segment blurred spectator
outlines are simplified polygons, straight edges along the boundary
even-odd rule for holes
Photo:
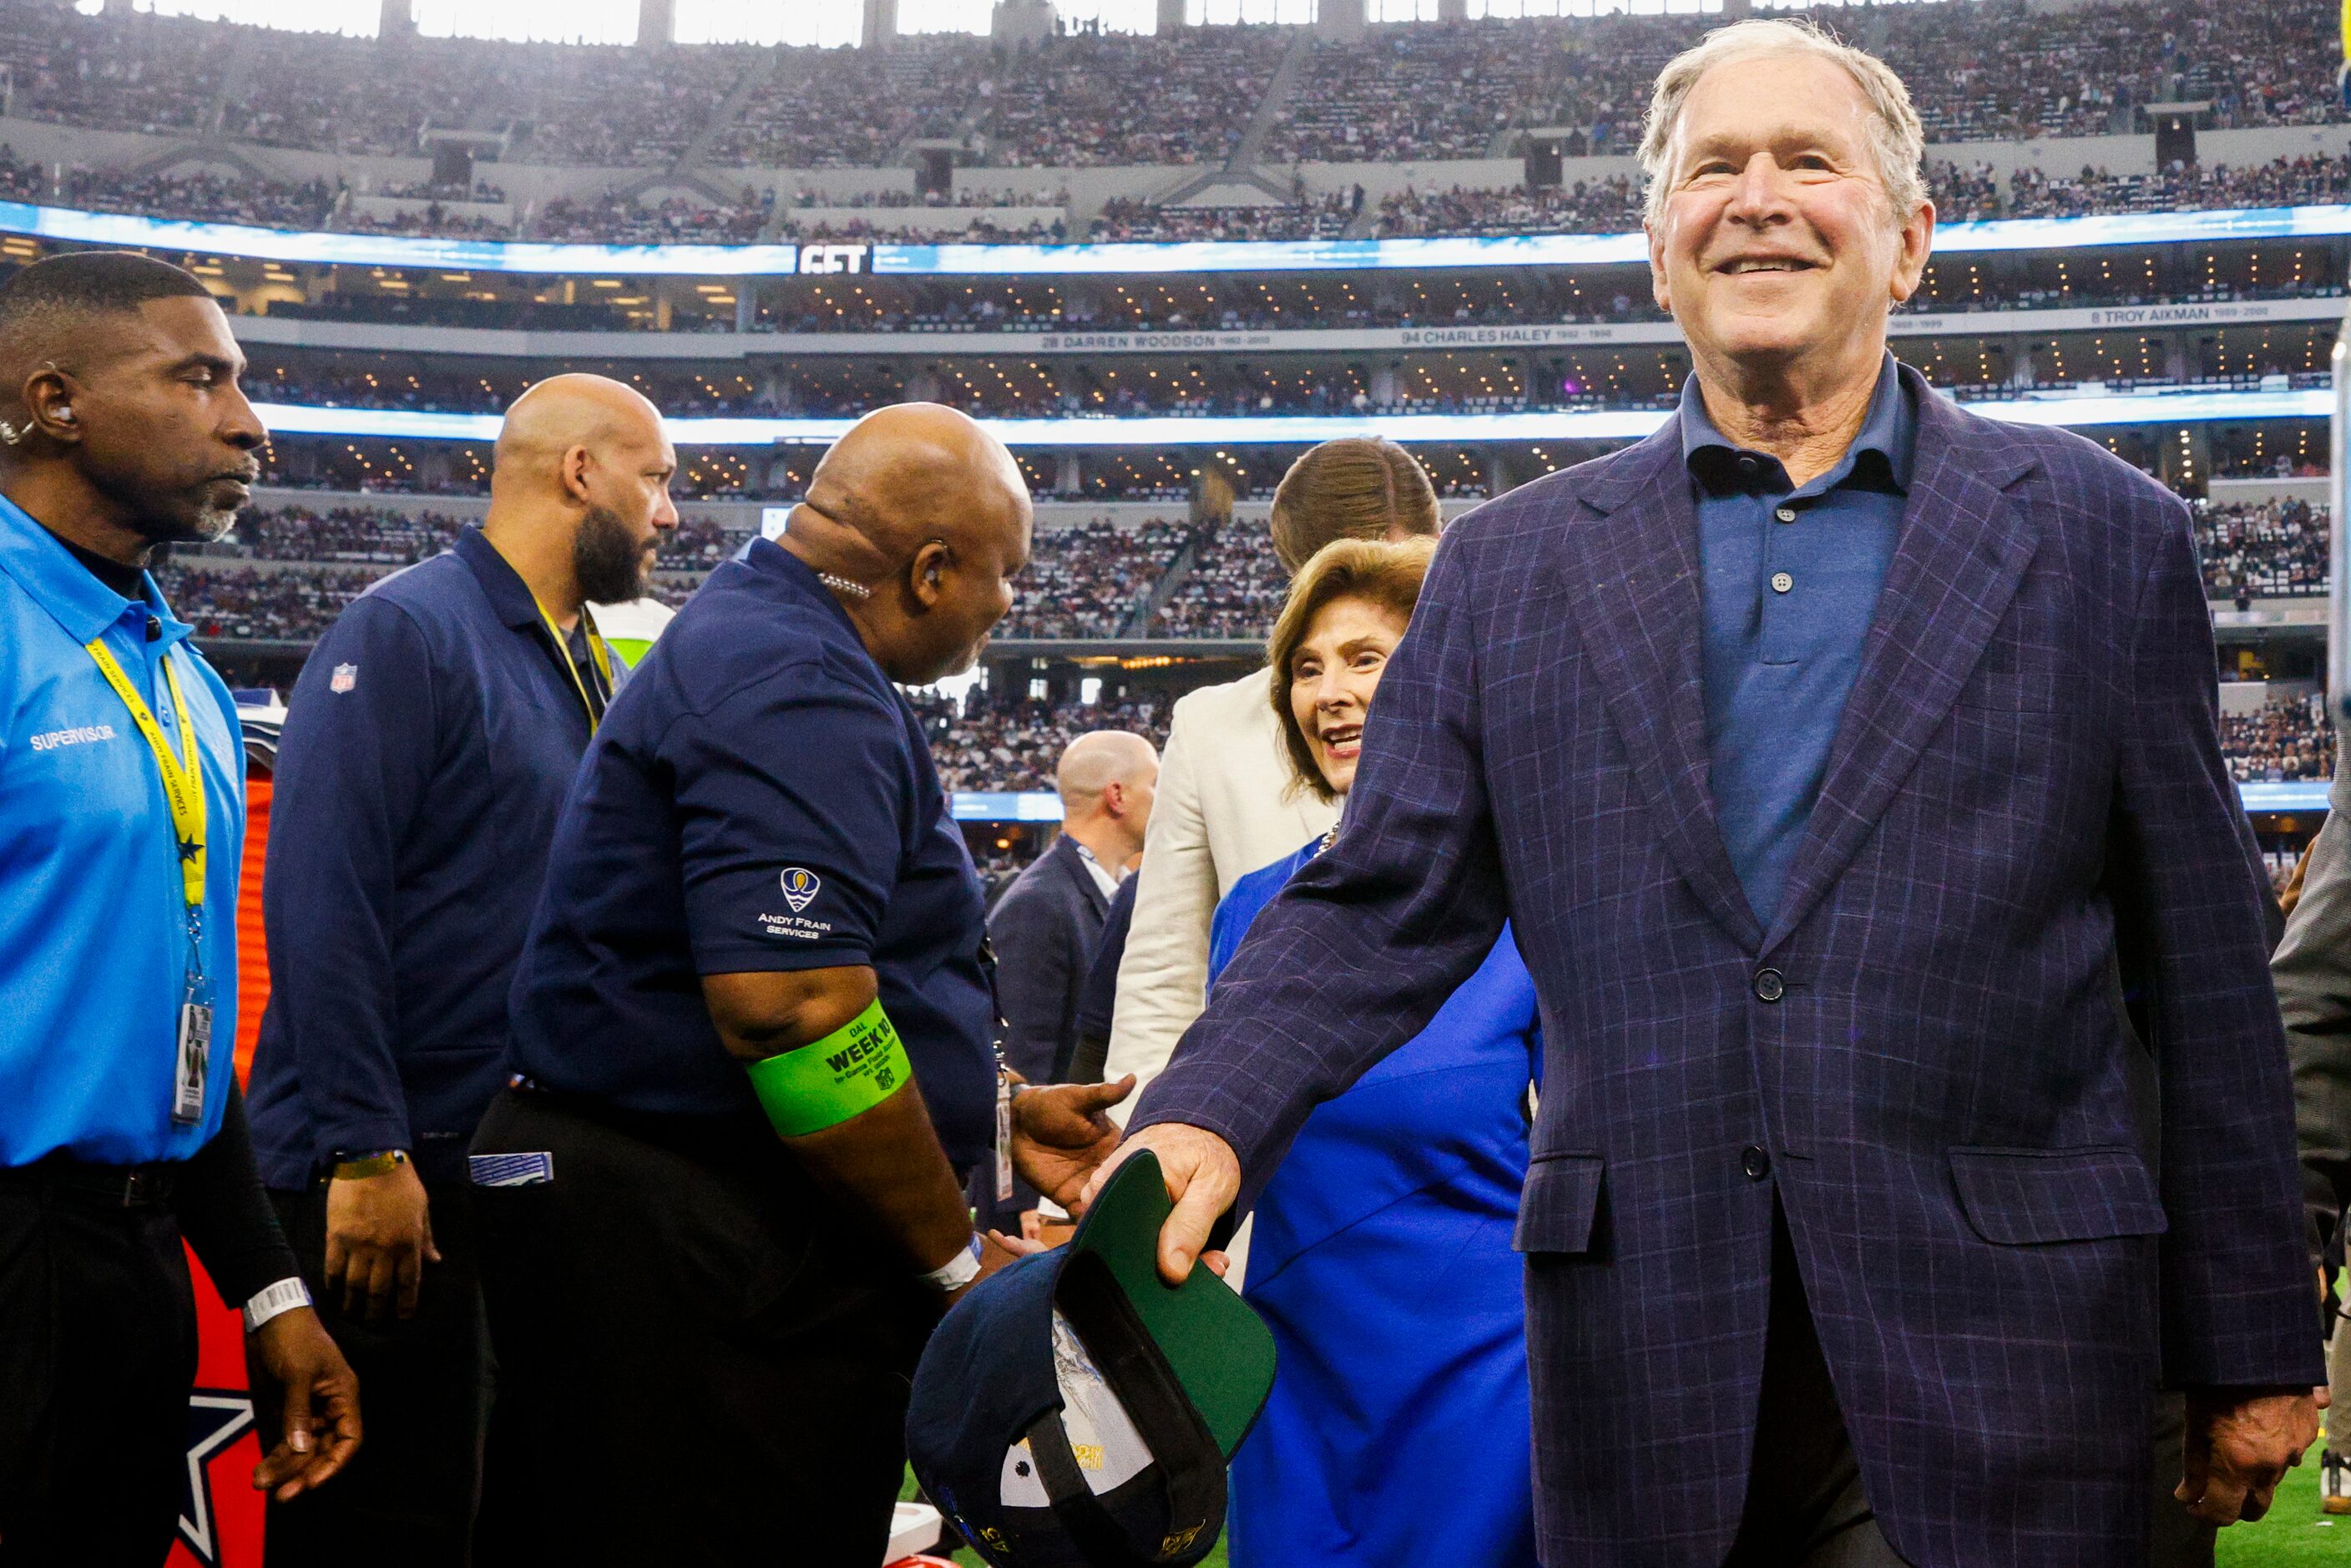
[[[594,198],[557,197],[539,208],[529,226],[533,238],[561,242],[603,244],[657,244],[687,243],[748,244],[758,239],[774,209],[774,192],[758,193],[746,187],[734,204],[715,207],[676,196],[650,207],[609,191]]]
[[[1234,521],[1203,530],[1192,565],[1155,617],[1155,633],[1164,636],[1262,640],[1287,596],[1289,579],[1263,524]]]
[[[2210,599],[2244,602],[2254,599],[2324,595],[2327,591],[2328,508],[2300,500],[2222,504],[2191,501],[2208,595]]]
[[[2335,765],[2335,738],[2323,694],[2273,701],[2252,714],[2224,714],[2220,720],[2222,748],[2232,776],[2240,782],[2333,781]]]
[[[1091,225],[1090,238],[1099,242],[1133,241],[1172,242],[1211,240],[1297,240],[1341,237],[1353,219],[1362,201],[1360,186],[1348,193],[1338,193],[1294,205],[1238,208],[1165,207],[1121,196],[1106,202]]]
[[[1155,746],[1138,734],[1096,729],[1081,736],[1065,749],[1057,765],[1054,786],[1062,806],[1061,832],[988,913],[987,928],[998,957],[998,994],[1006,1030],[1002,1047],[1007,1063],[1030,1083],[1064,1082],[1076,1049],[1079,994],[1113,894],[1141,856],[1159,767]],[[1033,1194],[1017,1207],[1033,1207]]]
[[[1160,748],[1165,741],[1165,709],[1154,703],[1087,705],[1071,703],[1056,706],[1040,700],[998,698],[976,691],[964,707],[936,696],[919,703],[944,788],[951,791],[1039,791],[1051,789],[1054,771],[1062,752],[1082,732],[1105,728],[1134,731]]]
[[[1104,519],[1077,527],[1037,529],[1029,565],[1016,584],[1014,607],[995,632],[998,638],[1089,639],[1120,637],[1174,560],[1190,530],[1185,524],[1155,520],[1134,528],[1123,528]]]

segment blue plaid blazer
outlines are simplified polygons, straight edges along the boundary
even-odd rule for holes
[[[1417,1031],[1511,922],[1538,988],[1548,1061],[1517,1239],[1526,1256],[1539,1519],[1546,1564],[1717,1564],[1744,1500],[1766,1330],[1773,1188],[1783,1201],[1821,1339],[1882,1529],[1912,1563],[2142,1568],[2151,1486],[2147,1434],[2157,1385],[2308,1385],[2322,1378],[2312,1279],[2302,1244],[2286,1053],[2267,967],[2261,873],[2216,737],[2215,654],[2189,518],[2175,497],[2085,440],[1971,417],[1904,371],[1920,407],[1917,469],[1897,547],[1805,841],[1769,930],[1750,911],[1715,826],[1702,723],[1697,520],[1674,429],[1489,502],[1447,531],[1410,631],[1384,674],[1342,834],[1263,915],[1134,1124],[1181,1121],[1222,1134],[1260,1183],[1306,1114]]]

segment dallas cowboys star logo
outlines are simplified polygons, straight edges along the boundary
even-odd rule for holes
[[[181,839],[178,842],[179,856],[182,862],[193,862],[200,852],[200,848],[193,841],[187,839]]]
[[[244,1393],[199,1390],[191,1395],[184,1490],[178,1523],[179,1533],[205,1568],[217,1568],[219,1559],[208,1470],[208,1460],[254,1424],[251,1398]]]

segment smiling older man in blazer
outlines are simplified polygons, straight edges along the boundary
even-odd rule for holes
[[[1917,118],[1890,70],[1807,29],[1774,20],[1725,27],[1662,73],[1643,148],[1655,293],[1684,329],[1696,368],[1678,413],[1655,437],[1492,501],[1450,528],[1373,712],[1345,828],[1264,915],[1132,1124],[1180,1197],[1162,1240],[1163,1269],[1186,1270],[1217,1215],[1269,1175],[1306,1114],[1417,1031],[1510,922],[1539,989],[1548,1058],[1522,1217],[1542,1561],[1568,1564],[1888,1564],[2137,1568],[2147,1560],[2149,1408],[2159,1382],[2189,1391],[2188,1502],[2216,1522],[2256,1515],[2314,1433],[2319,1358],[2299,1221],[2288,1079],[2252,841],[2217,746],[2213,650],[2188,517],[2174,497],[2088,442],[1968,415],[1886,355],[1886,313],[1916,288],[1931,237]]]

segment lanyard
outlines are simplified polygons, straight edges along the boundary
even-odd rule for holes
[[[126,707],[155,759],[170,810],[191,931],[196,930],[205,900],[207,812],[195,733],[171,655],[162,657],[165,680],[172,696],[184,755],[176,758],[155,716],[125,674],[113,653],[99,638],[85,647]]]
[[[591,737],[599,726],[599,713],[571,656],[567,639],[563,636],[544,603],[533,594],[535,604],[552,640],[561,665],[570,678],[582,703]],[[612,690],[612,675],[609,651],[584,603],[580,612],[592,662],[601,680],[603,690],[608,694]]]

